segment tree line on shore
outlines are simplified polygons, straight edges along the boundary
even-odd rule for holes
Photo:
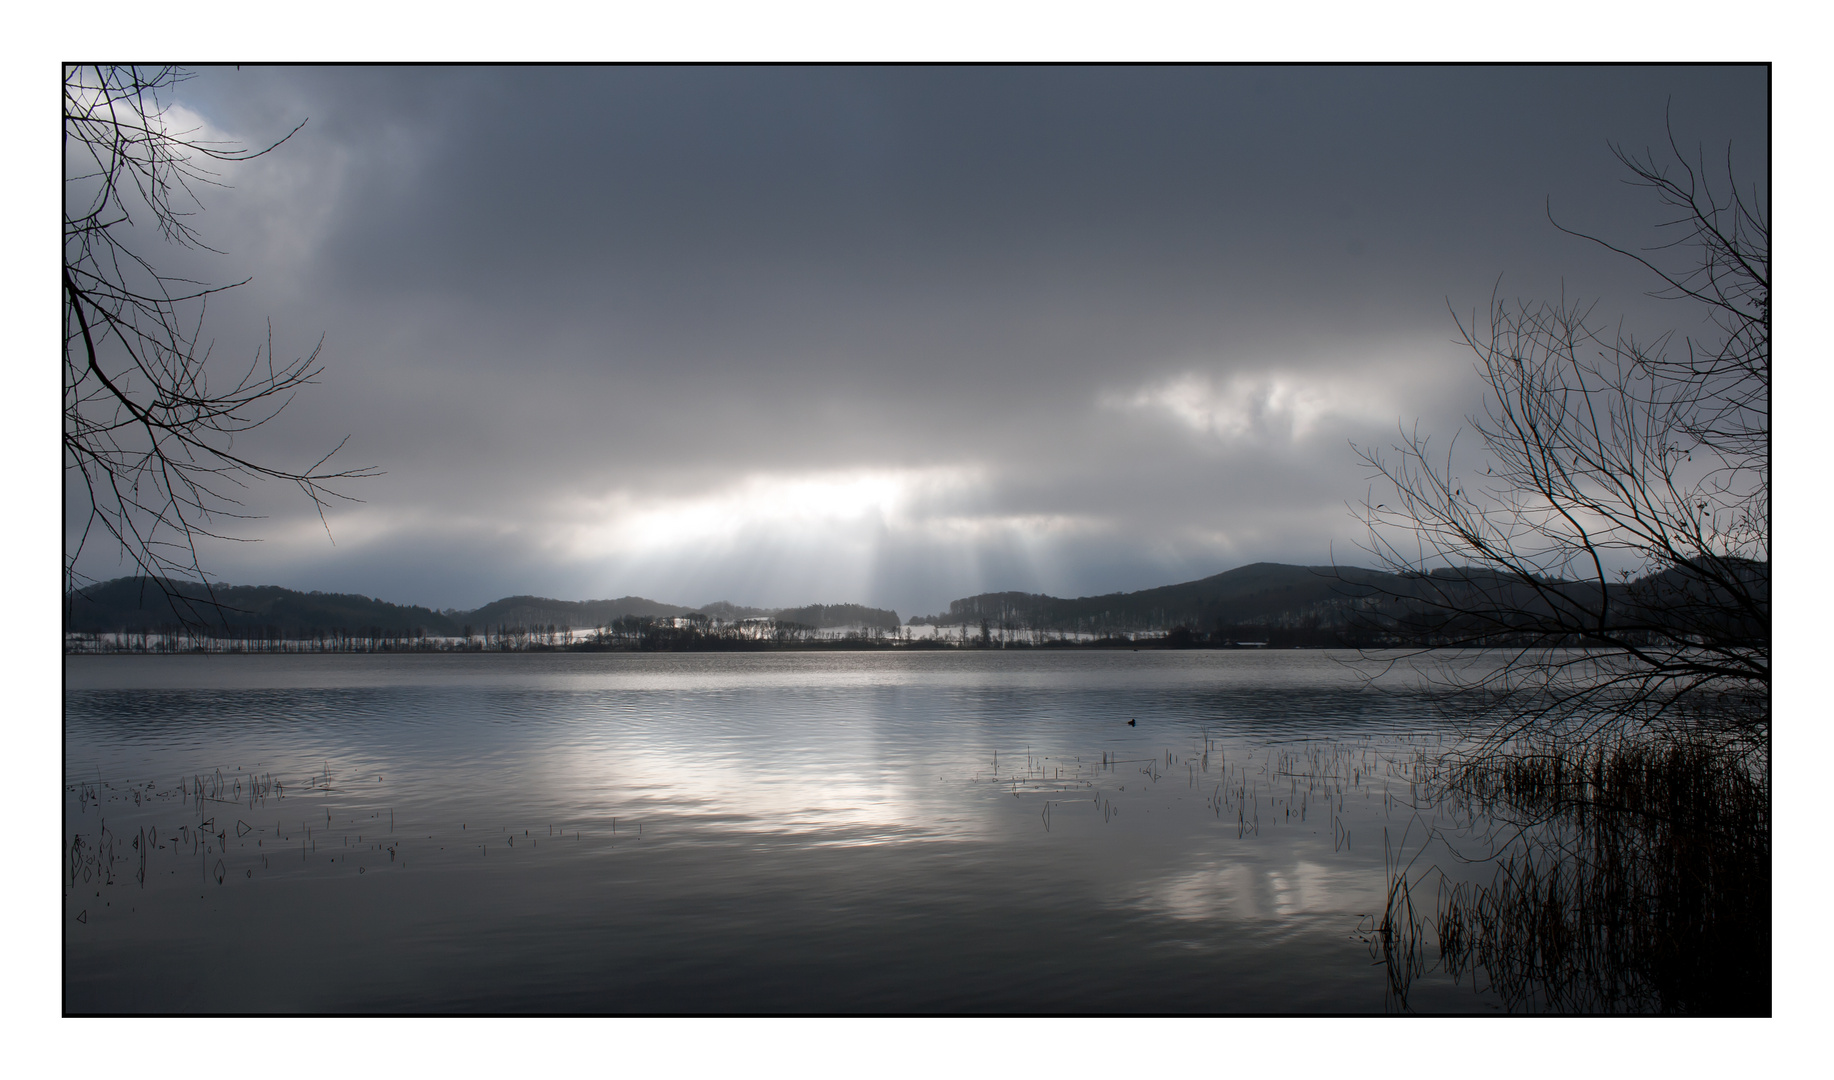
[[[184,651],[381,651],[587,647],[637,647],[645,641],[702,641],[715,648],[731,642],[786,642],[835,637],[835,630],[857,629],[863,640],[899,631],[897,612],[851,604],[817,604],[785,609],[753,608],[722,602],[696,609],[629,596],[613,600],[570,602],[531,596],[508,597],[469,611],[397,604],[358,594],[303,592],[276,586],[230,586],[138,578],[122,578],[66,593],[63,622],[68,647],[79,650]]]
[[[305,593],[273,586],[218,586],[168,582],[161,588],[122,578],[66,597],[66,649],[82,652],[310,652],[684,650],[864,647],[965,648],[1098,647],[1231,648],[1360,648],[1588,646],[1606,629],[1619,640],[1763,641],[1768,639],[1767,612],[1748,612],[1670,573],[1603,587],[1587,581],[1509,582],[1472,570],[1400,575],[1363,569],[1258,563],[1196,581],[1131,593],[1069,599],[1013,592],[982,594],[953,601],[945,614],[914,617],[901,626],[895,612],[850,603],[771,610],[722,603],[695,610],[630,596],[613,601],[564,602],[529,596],[507,598],[470,612],[401,605],[353,594]],[[1610,623],[1592,627],[1561,620],[1561,610],[1602,607],[1612,611]],[[1747,594],[1768,596],[1768,565],[1744,566]]]
[[[110,631],[71,631],[64,636],[67,653],[433,653],[574,651],[739,651],[791,647],[872,647],[892,644],[898,637],[879,627],[854,628],[838,633],[782,619],[757,617],[732,622],[699,615],[669,617],[627,616],[597,626],[575,627],[568,624],[464,624],[456,635],[428,634],[422,626],[404,630],[375,625],[358,628],[313,628],[291,633],[274,624],[203,628],[175,624]]]

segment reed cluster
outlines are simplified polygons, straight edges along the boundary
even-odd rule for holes
[[[1490,881],[1392,869],[1385,911],[1374,938],[1394,993],[1404,1005],[1412,983],[1434,968],[1497,996],[1512,1011],[1766,1015],[1771,1011],[1770,809],[1767,758],[1703,738],[1566,746],[1547,744],[1440,765],[1436,796],[1467,822],[1487,821],[1495,871]],[[1419,901],[1431,884],[1431,906]]]

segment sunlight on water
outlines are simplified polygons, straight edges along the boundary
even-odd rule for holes
[[[1109,653],[69,657],[66,668],[66,1007],[71,1010],[913,1010],[1381,1011],[1386,999],[1366,939],[1385,887],[1384,834],[1404,831],[1387,755],[1446,737],[1406,678],[1369,687],[1347,653]],[[195,975],[200,958],[228,958],[288,975],[248,982]],[[1114,984],[1101,1005],[1080,1004],[1078,981],[1097,971]]]

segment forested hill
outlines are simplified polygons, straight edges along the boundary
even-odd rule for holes
[[[1403,580],[1394,575],[1356,568],[1298,566],[1273,563],[1256,563],[1195,581],[1132,592],[1069,599],[1014,592],[982,594],[952,601],[947,613],[912,619],[913,623],[978,626],[985,619],[991,626],[1093,633],[1168,629],[1181,625],[1206,632],[1218,625],[1286,627],[1341,625],[1360,601],[1380,593],[1404,594]]]
[[[334,632],[410,636],[417,632],[439,636],[457,634],[460,629],[449,616],[425,607],[399,605],[356,594],[301,592],[276,586],[217,586],[209,593],[200,584],[172,581],[165,584],[178,598],[172,602],[156,583],[140,578],[119,578],[66,597],[66,631],[84,633],[155,631],[181,624],[243,632],[267,631],[294,638]]]
[[[858,604],[840,604],[830,605],[816,604],[805,607],[784,609],[774,612],[774,617],[782,621],[821,629],[848,626],[858,626],[896,631],[902,626],[895,611],[865,607]]]
[[[1426,575],[1399,575],[1359,568],[1257,563],[1191,582],[1133,592],[1069,599],[1015,592],[987,593],[952,601],[945,614],[913,618],[910,622],[1000,632],[1007,641],[1015,631],[1107,635],[1174,631],[1216,642],[1251,640],[1306,644],[1544,640],[1591,633],[1601,615],[1613,633],[1740,643],[1767,640],[1769,633],[1769,567],[1760,563],[1675,568],[1609,588],[1601,598],[1597,582],[1511,579],[1480,569],[1442,569]],[[855,604],[821,604],[779,609],[748,608],[722,602],[695,609],[631,596],[614,600],[563,601],[531,596],[508,597],[469,612],[400,605],[361,595],[296,591],[276,586],[218,586],[213,601],[197,583],[167,583],[178,598],[177,611],[159,587],[142,579],[122,578],[67,596],[66,631],[82,634],[160,631],[179,627],[273,638],[457,636],[555,628],[588,630],[621,622],[687,617],[727,623],[760,616],[815,630],[849,626],[896,632],[897,613]]]
[[[663,618],[693,614],[695,609],[632,596],[609,600],[567,601],[524,595],[501,599],[469,612],[452,612],[454,618],[481,631],[486,627],[551,625],[584,628],[608,625],[622,618]]]
[[[608,600],[566,601],[528,595],[506,597],[469,611],[400,605],[357,594],[302,592],[276,586],[218,586],[213,606],[201,585],[168,582],[180,599],[177,613],[160,588],[142,579],[124,578],[93,586],[67,599],[66,630],[79,633],[160,630],[181,624],[304,639],[330,633],[449,636],[515,628],[608,626],[620,620],[705,615],[725,621],[764,616],[819,629],[853,625],[896,631],[900,623],[896,612],[853,604],[817,604],[779,610],[744,607],[723,602],[693,608],[632,596]],[[1070,599],[1014,592],[981,594],[952,602],[946,614],[912,619],[912,623],[1020,628],[1104,633],[1161,630],[1183,625],[1207,633],[1219,627],[1327,627],[1341,625],[1358,597],[1387,590],[1391,596],[1401,592],[1401,579],[1374,571],[1258,563],[1197,581],[1128,593]]]
[[[1132,592],[1071,599],[1014,592],[982,594],[952,601],[946,614],[913,618],[912,623],[1006,631],[1109,633],[1163,632],[1182,627],[1198,636],[1314,643],[1334,641],[1444,643],[1585,635],[1604,611],[1604,625],[1619,634],[1745,643],[1768,639],[1769,564],[1723,560],[1712,566],[1676,567],[1632,581],[1611,583],[1602,599],[1597,581],[1513,578],[1480,568],[1438,569],[1429,574],[1402,575],[1354,567],[1308,567],[1260,562],[1195,581]]]
[[[772,609],[741,606],[722,601],[695,608],[663,603],[634,596],[610,600],[572,602],[529,596],[518,596],[499,600],[467,613],[451,613],[454,618],[481,630],[487,626],[568,626],[576,629],[610,625],[623,618],[661,618],[704,615],[726,622],[749,618],[767,617],[819,629],[857,625],[896,631],[901,624],[895,612],[853,604],[813,605],[794,608]]]
[[[762,609],[717,602],[698,609],[631,596],[611,600],[565,601],[527,595],[504,598],[470,611],[399,605],[361,595],[298,591],[276,586],[216,586],[213,596],[197,583],[167,582],[165,590],[145,578],[120,578],[66,596],[65,627],[68,632],[94,633],[158,631],[186,624],[196,628],[296,638],[341,634],[399,637],[460,635],[465,633],[554,626],[579,630],[610,625],[622,619],[652,619],[704,615],[727,622],[763,616],[818,629],[857,625],[895,631],[900,625],[896,612],[853,604],[815,605],[784,609]],[[176,595],[176,603],[168,599],[166,589]]]

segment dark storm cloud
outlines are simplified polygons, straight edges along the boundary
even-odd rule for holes
[[[179,96],[215,130],[252,142],[312,117],[302,134],[207,198],[206,236],[230,252],[215,277],[256,276],[211,314],[220,341],[247,338],[269,317],[292,347],[326,333],[328,378],[264,438],[274,452],[301,452],[348,432],[354,457],[389,469],[333,522],[337,548],[293,505],[263,494],[265,544],[215,556],[219,574],[466,607],[512,591],[773,603],[847,599],[925,611],[981,587],[1087,593],[1207,574],[1250,560],[1319,561],[1357,535],[1343,508],[1364,490],[1348,441],[1376,441],[1417,416],[1447,434],[1477,401],[1446,305],[1481,308],[1500,272],[1508,295],[1597,294],[1653,330],[1671,326],[1626,264],[1549,226],[1543,204],[1572,226],[1643,243],[1659,209],[1620,183],[1606,143],[1656,144],[1669,107],[1679,134],[1717,156],[1732,141],[1745,180],[1765,182],[1765,76],[1761,69],[1539,68],[899,68],[209,69]]]

